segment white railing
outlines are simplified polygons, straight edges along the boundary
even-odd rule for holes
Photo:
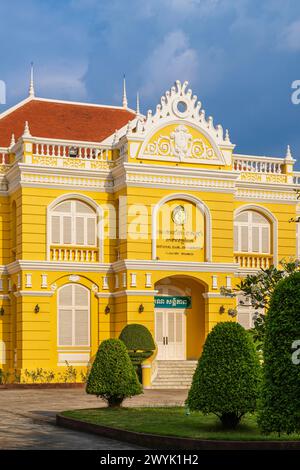
[[[241,172],[261,173],[278,174],[283,174],[283,163],[284,165],[283,159],[279,159],[264,157],[249,156],[237,155],[233,155],[233,170]]]
[[[9,163],[8,162],[9,153],[7,148],[1,148],[0,146],[0,163],[1,165],[5,165]]]
[[[76,144],[70,143],[66,144],[56,143],[48,141],[41,141],[33,144],[33,155],[40,157],[41,156],[60,157],[64,158],[65,157],[87,159],[105,161],[109,161],[108,150],[102,148],[98,145],[88,144]]]
[[[294,172],[293,181],[294,184],[300,184],[300,172]]]
[[[72,247],[54,246],[50,246],[50,261],[77,262],[87,262],[91,263],[99,261],[99,251],[97,248],[81,247]]]
[[[250,254],[242,253],[235,253],[234,258],[234,262],[239,264],[241,268],[258,269],[266,269],[270,267],[272,265],[273,261],[273,255],[255,254],[248,253]]]

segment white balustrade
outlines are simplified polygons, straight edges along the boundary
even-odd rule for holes
[[[99,255],[98,249],[94,248],[69,247],[55,246],[50,246],[50,261],[75,262],[87,262],[91,263],[98,262],[99,258],[98,253]]]
[[[248,157],[240,157],[235,155],[233,158],[233,170],[241,172],[261,173],[278,174],[282,174],[283,160],[277,159],[279,160],[268,158],[252,157],[246,158]]]
[[[251,254],[241,253],[236,253],[234,257],[234,261],[239,264],[241,268],[250,269],[265,269],[269,268],[272,264],[273,263],[273,259],[272,255]]]
[[[79,144],[79,145],[70,143],[66,144],[54,143],[46,141],[39,141],[34,144],[33,148],[33,152],[34,156],[41,157],[46,156],[63,158],[66,157],[74,158],[87,159],[101,161],[109,161],[109,157],[108,150],[102,148],[98,145],[91,145]]]
[[[300,172],[294,172],[293,181],[294,184],[300,184]]]

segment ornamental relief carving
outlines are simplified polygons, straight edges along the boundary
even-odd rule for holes
[[[207,145],[205,141],[200,138],[193,138],[187,127],[183,125],[179,125],[175,129],[169,136],[160,135],[155,141],[148,143],[144,151],[144,156],[172,157],[179,158],[181,160],[189,159],[200,160],[220,160],[212,147]]]

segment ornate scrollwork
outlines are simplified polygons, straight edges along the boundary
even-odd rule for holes
[[[160,135],[156,141],[147,144],[144,154],[154,156],[166,157],[166,156],[179,158],[181,160],[187,159],[204,160],[215,160],[218,158],[215,154],[214,149],[206,144],[205,141],[199,138],[194,139],[187,127],[183,125],[179,125],[175,129],[169,136]]]

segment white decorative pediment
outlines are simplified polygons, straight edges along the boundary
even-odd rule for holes
[[[178,79],[173,86],[161,98],[160,102],[157,106],[154,115],[150,109],[145,118],[139,115],[138,119],[128,123],[126,134],[138,137],[143,137],[150,132],[156,127],[161,125],[165,122],[170,122],[176,120],[188,121],[191,124],[200,128],[213,139],[216,144],[224,146],[231,146],[228,130],[224,135],[223,127],[219,124],[215,127],[211,116],[207,117],[200,101],[197,101],[197,96],[192,94],[192,90],[187,88],[188,84],[187,80],[182,84]],[[177,142],[183,139],[182,144],[185,139],[182,132],[176,138]],[[183,153],[183,147],[180,152]]]

